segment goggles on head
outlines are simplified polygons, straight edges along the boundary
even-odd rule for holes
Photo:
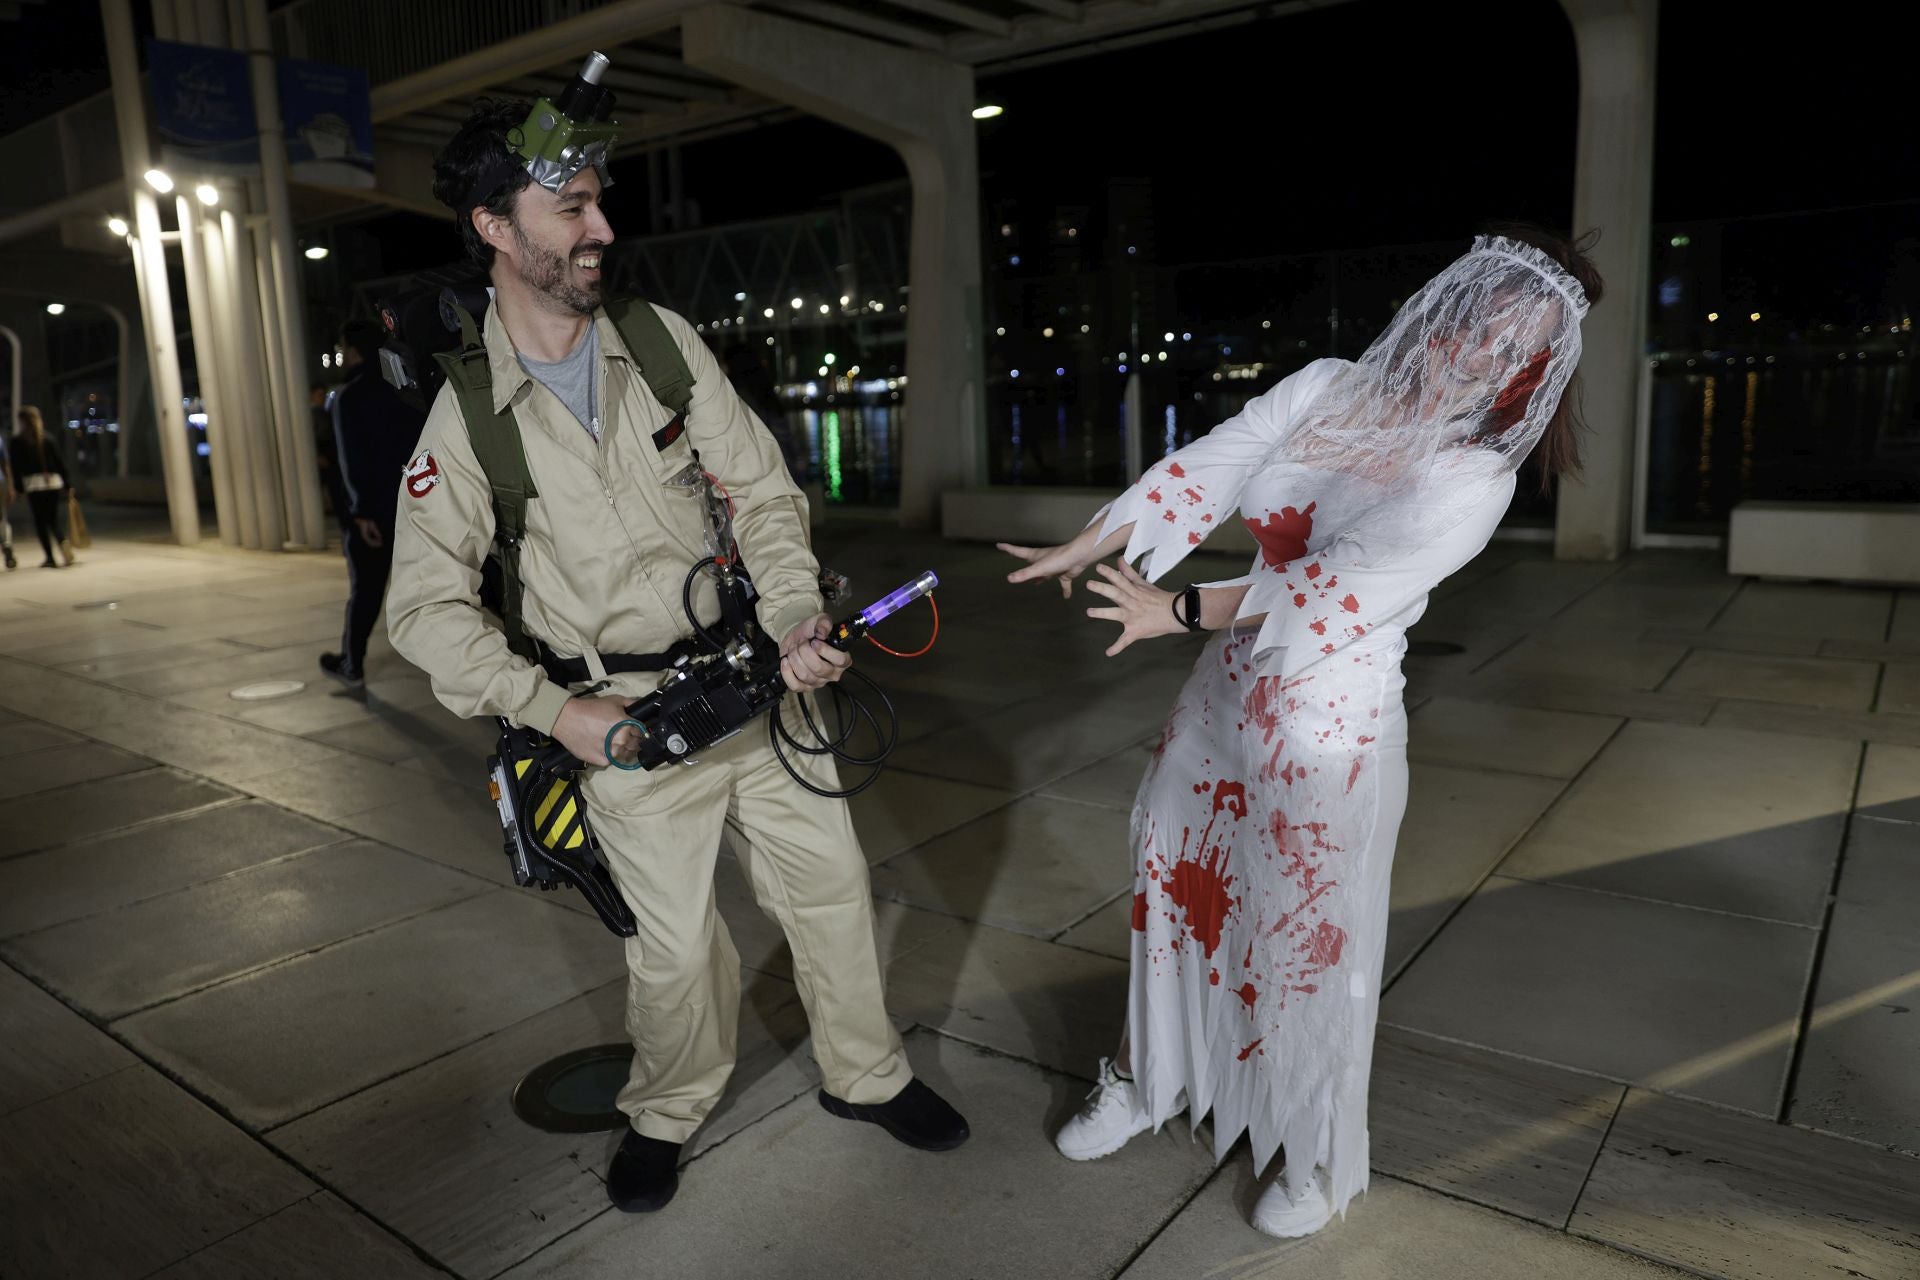
[[[534,104],[525,121],[506,135],[509,157],[485,172],[469,193],[461,212],[486,203],[502,185],[523,169],[539,186],[558,194],[588,166],[598,171],[604,187],[613,183],[607,168],[608,153],[620,136],[621,126],[612,116],[615,94],[600,81],[611,62],[597,51],[590,54],[569,86],[554,100],[542,98]]]

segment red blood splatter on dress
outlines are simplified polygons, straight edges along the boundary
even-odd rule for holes
[[[1246,519],[1242,520],[1260,546],[1263,561],[1269,568],[1278,569],[1293,560],[1306,554],[1313,527],[1312,514],[1318,504],[1310,502],[1303,510],[1288,506],[1277,513],[1269,513],[1263,522]]]

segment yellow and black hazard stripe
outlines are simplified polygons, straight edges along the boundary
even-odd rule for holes
[[[550,849],[578,849],[586,842],[585,810],[581,804],[576,781],[569,776],[546,782],[544,793],[527,797],[533,806],[532,826],[535,837],[543,847]],[[515,762],[516,774],[524,779],[533,762],[525,759]]]

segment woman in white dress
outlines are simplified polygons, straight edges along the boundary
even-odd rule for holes
[[[1580,323],[1601,282],[1578,248],[1542,232],[1485,237],[1414,296],[1358,362],[1319,360],[1281,382],[1206,436],[1165,457],[1064,547],[1001,547],[1028,562],[1009,581],[1058,580],[1067,594],[1081,571],[1125,548],[1088,588],[1112,603],[1087,614],[1123,625],[1109,657],[1140,638],[1214,630],[1171,713],[1132,810],[1135,880],[1128,1033],[1082,1110],[1055,1139],[1070,1159],[1096,1159],[1183,1110],[1212,1119],[1216,1159],[1248,1133],[1257,1171],[1284,1149],[1284,1171],[1262,1192],[1252,1222],[1270,1235],[1297,1236],[1316,1231],[1368,1184],[1366,1098],[1382,973],[1392,853],[1407,794],[1407,725],[1401,697],[1405,630],[1421,617],[1430,589],[1481,552],[1509,504],[1518,467],[1537,447],[1547,476],[1577,467],[1571,385],[1580,354]],[[1149,585],[1236,513],[1261,546],[1247,575],[1171,594]]]

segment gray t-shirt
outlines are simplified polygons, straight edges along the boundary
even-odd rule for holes
[[[566,357],[556,362],[539,361],[521,353],[519,359],[524,369],[552,391],[569,409],[597,442],[600,436],[596,380],[599,365],[600,345],[596,325],[589,320],[583,337]]]

